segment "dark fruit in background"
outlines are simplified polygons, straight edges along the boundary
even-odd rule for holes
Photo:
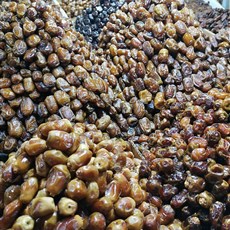
[[[94,45],[96,45],[98,41],[98,38],[102,29],[109,19],[109,16],[117,10],[124,2],[124,0],[101,0],[98,5],[93,6],[83,10],[81,14],[76,17],[75,27],[77,31],[81,33],[85,36],[86,40]]]

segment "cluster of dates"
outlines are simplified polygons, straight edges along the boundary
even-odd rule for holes
[[[134,146],[135,151],[142,154],[147,161],[146,165],[157,174],[148,177],[147,189],[154,197],[156,206],[169,203],[181,220],[189,223],[189,229],[207,229],[211,226],[215,229],[225,229],[230,227],[230,216],[226,214],[230,204],[229,182],[230,170],[230,126],[229,122],[230,84],[229,80],[230,72],[230,35],[229,30],[223,30],[213,36],[208,36],[201,28],[192,11],[186,7],[183,1],[131,1],[125,4],[115,13],[110,16],[110,20],[101,32],[99,45],[113,63],[111,71],[117,78],[117,85],[113,88],[120,93],[112,106],[116,109],[116,119],[122,131],[121,135],[129,140]]]
[[[206,10],[203,15],[198,15],[197,17],[203,28],[206,28],[210,30],[215,33],[218,33],[219,30],[223,28],[230,30],[230,9],[213,9],[211,10]]]
[[[82,123],[71,124],[67,119],[46,122],[39,126],[36,136],[25,142],[16,153],[11,153],[9,158],[0,171],[0,208],[4,207],[0,221],[0,229],[26,230],[41,229],[54,229],[58,230],[65,229],[118,229],[122,230],[129,229],[157,229],[162,225],[168,225],[177,229],[182,229],[182,223],[174,218],[175,213],[169,205],[164,205],[159,209],[148,200],[149,195],[146,189],[146,178],[141,178],[139,172],[142,161],[135,157],[128,142],[116,138],[112,139],[106,134],[97,129],[95,125],[86,125]]]
[[[140,1],[132,1],[123,5],[120,10],[110,16],[110,20],[104,28],[100,36],[100,46],[108,56],[107,59],[112,61],[111,73],[116,76],[117,84],[114,84],[114,90],[117,91],[117,99],[114,100],[113,107],[116,112],[116,119],[123,132],[123,136],[129,137],[140,136],[140,134],[148,135],[153,131],[157,129],[163,129],[172,125],[172,121],[177,119],[176,114],[182,110],[186,110],[181,103],[192,102],[191,96],[193,92],[198,92],[214,102],[219,97],[213,97],[212,92],[219,92],[224,94],[223,100],[219,109],[224,118],[224,122],[228,122],[229,100],[229,31],[223,31],[221,35],[209,37],[206,36],[196,20],[194,14],[184,5],[182,1],[170,1],[166,4],[154,4],[150,2]],[[208,109],[214,108],[211,103]]]
[[[9,152],[14,150],[24,141],[31,137],[36,130],[38,125],[45,121],[45,119],[56,119],[59,117],[68,119],[71,121],[79,121],[83,122],[86,116],[86,112],[92,112],[92,107],[106,108],[106,101],[113,97],[113,91],[109,87],[109,83],[102,78],[109,75],[109,70],[107,62],[102,58],[95,55],[90,46],[84,39],[82,35],[71,29],[67,20],[63,18],[59,11],[56,12],[51,6],[42,1],[32,1],[30,4],[26,3],[6,2],[1,16],[0,25],[1,30],[0,35],[0,106],[1,110],[0,115],[0,151]],[[83,105],[87,106],[87,109],[82,110]]]
[[[230,9],[216,8],[212,8],[209,4],[209,2],[205,2],[202,0],[188,0],[186,1],[189,7],[190,8],[195,12],[197,19],[202,27],[207,29],[217,34],[219,30],[223,28],[228,29],[230,29]]]
[[[109,20],[110,15],[113,13],[123,5],[124,1],[125,0],[99,0],[97,4],[93,4],[82,11],[82,13],[76,17],[75,26],[76,30],[82,34],[84,35],[85,39],[89,42],[94,46],[97,46],[99,34],[100,34],[102,29]]]
[[[228,30],[222,30],[216,35],[208,36],[200,26],[193,13],[181,0],[127,0],[110,18],[99,37],[99,47],[94,49],[81,34],[71,29],[68,20],[63,19],[57,8],[53,8],[39,0],[4,3],[0,23],[0,129],[0,152],[9,153],[9,159],[0,165],[0,229],[123,229],[178,229],[216,229],[227,230],[230,226],[230,216],[228,212],[230,205],[230,126],[229,122],[230,100],[230,34]]]
[[[93,4],[95,4],[99,1],[97,0],[81,0],[77,1],[71,0],[58,0],[59,3],[63,10],[65,11],[69,18],[73,18],[77,16],[86,8],[92,5]]]

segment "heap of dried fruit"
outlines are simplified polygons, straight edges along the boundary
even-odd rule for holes
[[[136,152],[141,153],[147,161],[150,169],[156,175],[148,177],[148,190],[154,198],[155,205],[171,204],[176,214],[184,223],[187,228],[204,229],[212,226],[217,229],[221,226],[226,230],[229,226],[229,217],[226,211],[229,207],[230,145],[229,105],[230,99],[230,84],[229,80],[230,72],[230,30],[223,30],[217,35],[208,37],[195,19],[195,15],[184,5],[183,1],[154,1],[150,2],[140,1],[125,3],[116,13],[111,15],[109,21],[100,36],[100,46],[114,64],[110,71],[117,77],[117,84],[113,89],[119,92],[113,104],[115,118],[122,131],[122,136],[130,140]],[[221,177],[216,176],[220,173]]]
[[[149,136],[153,131],[173,127],[181,120],[182,116],[187,116],[184,111],[192,109],[192,105],[197,105],[201,106],[205,113],[211,109],[222,116],[222,121],[218,117],[214,118],[212,123],[216,122],[227,122],[229,109],[229,75],[230,71],[229,58],[229,48],[230,44],[229,35],[229,31],[224,31],[222,34],[210,37],[206,36],[196,20],[194,14],[184,5],[182,1],[167,1],[157,4],[158,1],[149,2],[141,1],[126,3],[115,13],[110,16],[110,20],[104,28],[100,38],[100,46],[107,55],[107,59],[112,61],[111,73],[115,75],[117,79],[117,84],[114,84],[114,89],[117,93],[117,97],[113,102],[114,115],[118,124],[122,131],[122,136],[137,141],[141,134]],[[197,93],[208,99],[201,102],[193,102],[192,95]],[[144,136],[142,142],[146,142],[149,138]],[[218,107],[215,105],[218,101],[221,105]],[[224,101],[219,102],[218,97]],[[214,97],[213,92],[217,93]],[[179,117],[178,113],[182,113]],[[220,94],[224,96],[217,96]]]
[[[202,27],[207,29],[215,33],[218,33],[220,29],[225,28],[223,29],[229,30],[230,28],[230,9],[213,9],[209,10],[205,10],[202,14],[197,14],[198,21],[200,22]]]
[[[103,79],[110,74],[106,61],[101,57],[99,58],[84,39],[82,35],[76,32],[69,27],[68,20],[64,19],[60,13],[55,11],[54,8],[42,1],[35,1],[27,5],[23,3],[7,2],[0,20],[0,71],[1,75],[0,82],[0,125],[1,129],[0,134],[0,151],[9,152],[15,149],[24,141],[31,137],[38,125],[48,119],[57,119],[58,115],[71,121],[84,121],[87,110],[92,113],[93,107],[105,108],[106,106],[104,99],[111,100],[113,96],[113,92],[109,87],[109,83]],[[84,105],[88,107],[83,112],[82,108]]]
[[[80,14],[76,17],[75,26],[77,31],[83,34],[87,41],[94,45],[95,47],[98,43],[98,38],[101,31],[104,26],[108,21],[111,14],[115,12],[124,2],[124,0],[100,0],[99,2],[100,4],[95,5],[91,5],[91,6],[83,10],[81,14]]]
[[[195,14],[201,14],[201,12],[204,12],[206,10],[211,10],[212,8],[209,3],[210,2],[206,2],[203,0],[185,0],[185,2],[190,9],[192,9]]]
[[[67,119],[44,123],[38,129],[37,135],[24,143],[17,152],[11,154],[4,166],[0,168],[0,208],[2,215],[0,219],[0,229],[53,229],[121,229],[155,229],[161,225],[167,225],[181,229],[181,221],[174,219],[174,212],[169,204],[159,208],[149,202],[148,195],[146,191],[146,180],[139,177],[140,160],[134,157],[127,142],[117,139],[110,139],[107,134],[103,133],[93,125],[85,125],[79,122],[72,126]]]
[[[230,216],[228,211],[230,207],[230,126],[229,122],[230,100],[230,35],[228,30],[221,30],[218,34],[208,37],[200,26],[194,15],[181,0],[136,0],[126,2],[121,9],[110,15],[110,19],[100,36],[100,48],[94,51],[81,34],[74,32],[57,13],[58,8],[52,9],[42,1],[34,1],[23,4],[14,2],[4,4],[2,9],[10,9],[1,16],[0,26],[2,30],[0,38],[0,72],[3,76],[0,80],[0,121],[2,145],[0,149],[10,153],[6,163],[0,163],[0,229],[115,229],[214,229],[229,230]],[[30,47],[30,36],[38,37],[41,41],[34,47]],[[25,30],[31,29],[32,23],[37,27],[32,34],[25,34]],[[25,59],[27,51],[35,49],[35,54]],[[20,93],[15,92],[18,84],[24,90]],[[18,26],[21,30],[23,37],[18,38]],[[33,85],[33,91],[26,91],[28,85]],[[18,144],[22,144],[19,150],[12,152]],[[31,138],[39,123],[38,132]],[[50,54],[52,61],[55,65],[49,63]],[[24,48],[25,54],[19,55]],[[21,14],[21,8],[26,12]]]
[[[73,18],[81,14],[83,10],[93,5],[97,4],[100,1],[98,0],[77,0],[79,1],[71,0],[58,0],[59,3],[62,8],[67,14],[69,18]]]
[[[187,0],[188,7],[192,9],[195,13],[198,21],[199,21],[201,26],[217,34],[219,30],[224,28],[225,29],[230,29],[230,9],[214,8],[214,9],[207,3],[201,0]]]

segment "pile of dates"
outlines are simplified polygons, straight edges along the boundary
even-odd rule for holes
[[[217,8],[213,8],[209,5],[209,1],[208,3],[201,0],[187,0],[187,5],[188,3],[189,8],[193,9],[196,15],[197,19],[200,23],[202,27],[207,29],[217,34],[219,30],[223,28],[228,29],[230,29],[230,9]]]
[[[139,171],[143,171],[142,161],[134,156],[129,143],[115,138],[111,139],[107,134],[97,129],[95,125],[86,125],[81,123],[71,124],[69,120],[64,119],[45,123],[39,126],[37,134],[33,138],[23,143],[16,153],[11,153],[6,163],[0,169],[0,202],[1,208],[0,229],[28,230],[37,229],[121,229],[157,229],[161,226],[167,225],[171,228],[182,229],[182,224],[179,220],[174,219],[175,213],[170,205],[164,205],[159,209],[149,200],[150,194],[146,191],[148,182],[146,178],[140,176]]]
[[[67,118],[71,121],[80,122],[84,121],[88,113],[91,114],[95,107],[102,109],[107,107],[106,102],[114,97],[114,93],[109,87],[109,83],[105,80],[105,76],[110,76],[110,71],[107,61],[91,52],[91,46],[87,43],[82,35],[71,29],[68,19],[64,19],[59,11],[42,1],[33,1],[30,3],[5,2],[2,6],[3,10],[0,16],[0,72],[1,76],[0,81],[0,151],[7,153],[13,151],[25,141],[32,137],[38,126],[40,124],[49,119]],[[87,107],[83,111],[82,107]]]
[[[60,8],[41,0],[1,1],[0,11],[0,229],[25,230],[77,229],[114,230],[154,230],[207,229],[226,230],[230,229],[230,118],[230,30],[223,28],[215,34],[209,33],[202,28],[195,15],[182,0],[126,0],[120,8],[110,15],[98,38],[98,46],[93,46],[78,32],[71,27],[71,20],[63,17]]]

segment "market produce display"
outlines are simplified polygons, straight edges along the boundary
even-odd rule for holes
[[[25,230],[77,229],[114,230],[190,230],[205,229],[226,230],[230,229],[230,57],[230,30],[219,24],[222,29],[213,35],[204,30],[191,9],[182,0],[127,0],[109,12],[102,5],[111,4],[116,1],[109,0],[87,9],[79,17],[80,22],[76,29],[80,28],[91,13],[101,11],[106,19],[96,30],[98,38],[93,40],[82,31],[76,32],[71,20],[63,17],[59,7],[41,0],[1,2],[0,25],[0,200],[0,229]],[[97,14],[88,25],[96,24]],[[65,8],[70,17],[71,9]]]

